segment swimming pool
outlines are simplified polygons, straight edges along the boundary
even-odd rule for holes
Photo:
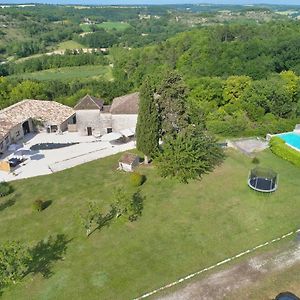
[[[300,152],[300,134],[294,133],[295,132],[291,132],[287,133],[279,134],[278,137],[279,137],[283,140],[289,145],[299,150]]]

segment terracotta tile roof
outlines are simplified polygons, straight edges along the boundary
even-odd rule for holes
[[[121,158],[119,161],[119,162],[131,165],[138,157],[137,155],[130,153],[125,153]]]
[[[93,109],[98,109],[102,110],[103,109],[104,101],[98,98],[91,96],[87,94],[87,95],[80,100],[76,105],[74,108],[76,110],[83,110],[88,109],[86,110]]]
[[[17,125],[12,122],[7,122],[3,120],[0,119],[0,140],[4,139],[5,137],[13,127]]]
[[[112,104],[111,107],[110,112],[113,114],[138,114],[139,98],[139,93],[137,92],[131,94],[119,97],[114,99]]]
[[[0,111],[0,136],[4,137],[12,128],[21,123],[31,118],[37,119],[49,124],[55,125],[59,125],[75,114],[75,111],[71,108],[54,101],[32,100],[24,100],[17,103]]]

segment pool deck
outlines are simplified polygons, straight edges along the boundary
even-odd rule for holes
[[[254,153],[262,151],[268,148],[268,142],[259,138],[241,138],[243,139],[239,139],[228,141],[228,146],[236,149],[247,155],[253,155]]]
[[[135,142],[133,141],[124,144],[116,145],[112,145],[111,143],[102,141],[92,136],[82,136],[77,133],[69,133],[67,132],[62,134],[52,133],[41,133],[34,135],[28,135],[24,141],[23,147],[27,149],[34,145],[41,143],[79,143],[74,145],[58,149],[34,151],[34,155],[32,155],[23,163],[12,172],[9,173],[0,171],[0,181],[11,181],[16,180],[49,174],[73,167],[81,164],[135,148]],[[8,159],[14,156],[12,152],[6,152],[0,159]]]

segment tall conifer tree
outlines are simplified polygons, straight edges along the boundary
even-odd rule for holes
[[[157,106],[154,97],[154,89],[148,77],[144,82],[140,90],[140,96],[139,111],[137,125],[136,133],[137,141],[137,149],[144,153],[145,159],[145,164],[148,164],[149,158],[154,156],[153,155],[157,152],[159,144],[159,119]]]

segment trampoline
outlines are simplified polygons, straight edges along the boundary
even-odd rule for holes
[[[256,191],[268,193],[276,191],[276,190],[278,186],[278,177],[277,173],[270,169],[258,167],[256,167],[250,171],[248,182],[249,187]]]
[[[277,300],[300,300],[297,296],[289,292],[283,292],[285,293],[281,293],[274,299]]]

